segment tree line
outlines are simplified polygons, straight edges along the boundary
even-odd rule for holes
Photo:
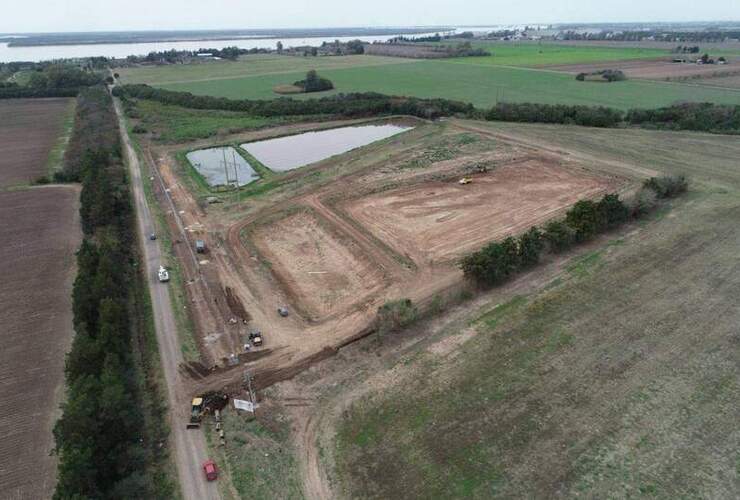
[[[429,118],[458,115],[468,116],[474,114],[475,108],[470,104],[444,99],[428,99],[412,97],[397,97],[374,93],[356,93],[338,94],[317,99],[300,100],[287,98],[279,98],[268,100],[235,100],[219,97],[195,95],[188,93],[156,88],[141,84],[118,86],[114,90],[115,96],[152,100],[166,104],[195,109],[207,109],[245,112],[257,116],[331,115],[345,117],[358,117],[401,114]]]
[[[160,444],[167,439],[162,427],[164,408],[157,400],[156,385],[141,362],[148,358],[134,346],[143,341],[141,293],[137,293],[141,278],[138,273],[133,211],[126,172],[122,161],[120,144],[107,136],[114,127],[113,123],[99,130],[93,125],[101,122],[101,117],[115,121],[110,97],[101,85],[81,91],[81,107],[76,117],[77,124],[70,142],[79,159],[65,164],[69,171],[66,178],[81,180],[80,213],[84,238],[77,255],[78,272],[72,292],[75,336],[65,364],[67,396],[62,406],[62,415],[54,427],[55,451],[59,458],[55,499],[84,498],[167,498],[172,496],[172,486],[152,464],[164,457]]]
[[[657,128],[675,130],[691,130],[733,134],[740,133],[740,106],[705,103],[680,104],[654,109],[633,109],[626,113],[618,109],[600,106],[569,105],[530,103],[499,103],[487,110],[476,109],[472,104],[440,98],[425,98],[390,96],[377,93],[354,93],[338,94],[317,99],[298,100],[283,97],[269,100],[235,100],[221,97],[203,96],[157,88],[142,84],[118,86],[114,91],[117,96],[152,100],[166,104],[196,109],[207,109],[245,112],[257,116],[331,115],[339,117],[359,117],[398,114],[403,114],[430,119],[449,116],[496,121],[565,124],[608,128],[632,125],[648,128]]]
[[[517,273],[533,267],[538,264],[544,252],[560,253],[576,245],[587,241],[604,232],[618,227],[633,218],[641,217],[654,209],[658,199],[675,197],[688,189],[688,181],[681,175],[647,179],[629,205],[622,201],[617,194],[606,194],[599,201],[585,200],[578,201],[568,211],[564,219],[552,221],[542,228],[534,227],[517,238],[509,237],[501,241],[492,242],[481,249],[462,258],[460,264],[465,278],[482,287],[489,287],[501,284]]]

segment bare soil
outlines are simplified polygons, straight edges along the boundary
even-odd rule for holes
[[[304,310],[315,320],[333,312],[341,310],[377,292],[383,285],[383,274],[379,268],[365,257],[356,245],[337,236],[327,224],[320,223],[317,216],[307,211],[281,220],[271,225],[262,227],[255,232],[255,243],[262,253],[272,264],[273,269],[291,298],[300,300]]]
[[[605,69],[622,70],[628,78],[670,81],[679,81],[707,79],[725,75],[737,75],[740,71],[740,57],[726,56],[728,63],[724,65],[712,64],[700,65],[693,63],[672,63],[672,57],[656,59],[636,60],[596,63],[547,66],[548,69],[561,71],[574,74],[574,75],[582,72],[587,73]],[[693,54],[675,56],[687,59],[696,59],[699,55]]]
[[[264,356],[251,357],[247,364],[260,388],[289,377],[372,330],[375,312],[385,301],[405,297],[423,305],[441,295],[458,294],[463,279],[455,258],[503,235],[514,235],[558,215],[576,200],[624,188],[628,179],[592,168],[599,160],[574,158],[562,153],[451,122],[418,126],[415,131],[276,177],[287,187],[266,194],[206,207],[186,185],[169,149],[151,149],[167,190],[156,190],[167,210],[171,230],[177,235],[173,248],[183,268],[190,313],[194,320],[204,365],[223,364],[218,370],[188,369],[186,374],[198,380],[189,385],[193,393],[212,388],[241,388],[244,366],[231,368],[218,361],[240,352],[245,333],[256,328],[265,334]],[[210,253],[200,261],[190,254],[195,235],[206,240]],[[233,302],[238,300],[250,317],[249,322],[234,321]],[[282,319],[276,309],[288,305],[291,315]],[[472,173],[480,163],[492,166],[486,173]],[[472,176],[472,184],[458,185],[461,176]],[[176,210],[170,210],[166,197],[172,198]]]
[[[46,174],[48,155],[60,134],[63,125],[65,114],[69,107],[71,99],[65,98],[46,98],[44,99],[12,99],[0,101],[0,163],[0,186],[8,186],[20,184],[28,184],[40,176]]]
[[[4,498],[51,498],[56,478],[56,458],[49,455],[53,446],[52,429],[62,396],[64,357],[72,338],[71,288],[75,269],[75,253],[81,238],[78,217],[79,189],[75,186],[49,186],[17,191],[0,192],[0,225],[3,229],[4,244],[0,253],[0,269],[4,278],[0,281],[0,317],[3,321],[0,337],[0,399],[3,409],[0,418],[0,489]]]
[[[541,159],[537,158],[496,168],[493,172],[469,176],[473,183],[461,185],[455,180],[444,182],[432,182],[382,193],[350,201],[345,209],[358,221],[399,253],[410,256],[417,265],[452,261],[492,240],[520,233],[555,216],[580,199],[594,197],[612,187],[606,179],[568,169]]]

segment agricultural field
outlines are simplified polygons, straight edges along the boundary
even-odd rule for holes
[[[531,67],[564,64],[581,64],[631,60],[650,59],[668,55],[668,51],[664,49],[629,47],[620,48],[610,47],[573,46],[544,42],[518,42],[476,41],[471,43],[474,48],[483,48],[492,54],[486,57],[465,57],[457,59],[457,63]]]
[[[259,54],[243,56],[238,61],[210,61],[184,65],[147,66],[140,67],[122,68],[118,70],[121,83],[143,83],[157,86],[167,84],[237,78],[302,72],[304,73],[311,69],[321,70],[378,66],[409,63],[409,60],[389,57],[355,55],[340,57],[312,57],[282,56],[274,54],[266,55]]]
[[[691,63],[673,63],[671,58],[647,60],[619,61],[612,63],[601,63],[566,65],[557,65],[549,67],[549,69],[567,72],[574,75],[583,72],[589,73],[608,68],[623,71],[628,78],[671,81],[687,81],[692,83],[699,82],[704,79],[713,79],[740,74],[740,57],[727,56],[727,65],[699,65]]]
[[[48,99],[13,99],[0,101],[0,168],[0,187],[31,183],[40,177],[48,175],[61,161],[64,143],[67,138],[62,135],[70,125],[74,112],[74,99],[62,98],[52,98]]]
[[[413,61],[402,64],[363,66],[322,70],[319,75],[330,79],[335,84],[335,90],[315,94],[321,96],[341,92],[378,92],[391,95],[404,95],[422,97],[440,97],[468,102],[482,108],[489,107],[498,102],[536,102],[554,104],[604,105],[622,109],[637,107],[650,108],[667,105],[680,101],[695,101],[740,104],[740,97],[733,91],[647,81],[630,80],[608,84],[597,82],[577,82],[573,75],[550,70],[455,62],[447,60]],[[272,91],[275,86],[295,81],[305,77],[303,72],[286,73],[163,84],[162,87],[172,90],[239,99],[270,99],[278,96]]]
[[[599,161],[597,170],[615,175],[646,175],[645,169],[691,176],[691,191],[646,219],[604,237],[570,255],[561,256],[497,289],[391,338],[365,340],[289,382],[276,386],[285,392],[285,406],[298,394],[313,401],[312,413],[297,430],[297,441],[313,443],[301,470],[310,493],[331,491],[336,497],[391,498],[589,497],[735,498],[740,491],[737,474],[739,438],[736,428],[740,380],[737,295],[740,291],[736,246],[740,240],[740,175],[736,167],[740,139],[700,134],[509,124],[465,124],[486,129],[504,138],[567,153],[580,160]]]
[[[50,453],[54,445],[52,430],[63,394],[64,355],[68,350],[72,337],[71,289],[75,266],[75,253],[81,238],[78,215],[79,188],[72,186],[46,186],[20,190],[0,191],[0,222],[6,242],[1,255],[3,279],[0,285],[0,315],[3,319],[2,341],[3,347],[0,351],[0,397],[4,410],[0,419],[0,463],[4,464],[0,478],[0,490],[5,498],[50,498],[56,481],[56,460]],[[43,167],[49,144],[54,141],[48,141],[45,150],[34,152]],[[62,102],[56,111],[61,112],[68,103]],[[39,167],[35,165],[22,165],[22,169]]]

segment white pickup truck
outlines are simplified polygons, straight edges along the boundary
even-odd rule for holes
[[[165,283],[164,282],[169,282],[169,274],[167,270],[164,266],[160,266],[158,272],[158,276],[159,282]]]

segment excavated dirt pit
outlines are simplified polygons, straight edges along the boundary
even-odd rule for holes
[[[333,230],[316,215],[307,211],[289,216],[274,223],[254,229],[252,241],[262,255],[270,264],[273,273],[290,299],[300,306],[310,319],[317,320],[336,312],[345,310],[382,290],[385,285],[381,269],[363,255],[352,241]]]
[[[489,173],[474,175],[471,184],[461,185],[455,180],[444,182],[431,182],[366,196],[340,204],[340,208],[398,253],[410,258],[418,265],[453,260],[493,240],[522,232],[551,218],[581,199],[597,196],[611,188],[609,180],[564,168],[554,163],[539,159],[532,159],[521,163],[502,166]]]

